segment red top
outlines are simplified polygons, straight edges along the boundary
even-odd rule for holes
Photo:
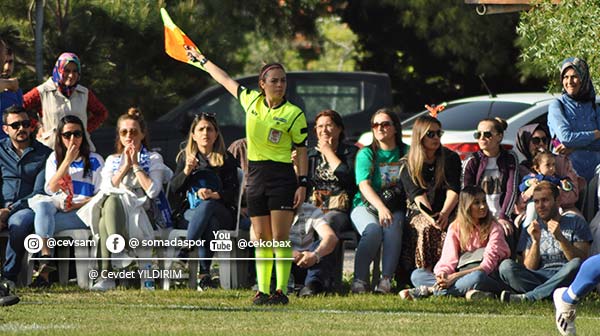
[[[94,94],[91,90],[88,89],[88,97],[87,108],[88,114],[87,131],[90,133],[99,127],[108,116],[108,111],[106,108]],[[26,110],[36,110],[40,117],[41,118],[43,114],[40,94],[36,86],[23,96],[23,105]]]

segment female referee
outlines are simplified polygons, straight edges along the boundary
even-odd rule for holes
[[[251,220],[254,238],[263,242],[273,242],[271,247],[256,247],[256,258],[292,258],[292,249],[286,245],[294,214],[293,210],[305,201],[307,180],[307,122],[303,111],[285,99],[286,85],[286,74],[282,65],[278,63],[267,64],[261,69],[258,79],[260,92],[243,87],[220,68],[197,51],[188,47],[188,57],[192,60],[199,61],[210,75],[228,91],[239,100],[246,113],[246,130],[248,145],[248,181],[246,187],[248,210]],[[291,260],[277,260],[275,264],[277,280],[275,293],[269,295],[273,264],[272,260],[256,260],[258,291],[253,299],[253,304],[288,304],[287,286],[291,268]],[[298,163],[298,177],[294,171],[291,157],[292,147],[295,147]]]

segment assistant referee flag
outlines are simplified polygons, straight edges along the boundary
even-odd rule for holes
[[[164,26],[165,44],[165,50],[168,55],[177,60],[197,67],[205,71],[204,67],[200,64],[200,60],[190,60],[186,53],[186,47],[195,49],[200,51],[193,41],[178,27],[173,22],[165,9],[161,7],[160,11]]]

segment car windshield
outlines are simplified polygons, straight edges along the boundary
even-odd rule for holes
[[[499,117],[503,119],[508,119],[520,112],[532,106],[532,105],[524,103],[500,101],[476,101],[469,102],[450,104],[441,112],[438,115],[438,119],[442,123],[444,130],[457,131],[466,131],[476,129],[479,121],[486,118],[490,118]],[[417,117],[429,112],[424,111],[408,119],[402,125],[403,130],[411,129]]]

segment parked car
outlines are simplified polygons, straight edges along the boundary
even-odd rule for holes
[[[437,115],[443,126],[444,134],[441,140],[443,145],[459,154],[463,160],[471,153],[480,150],[477,141],[473,135],[477,128],[478,123],[481,119],[499,117],[506,120],[508,124],[502,143],[505,148],[510,149],[514,148],[518,128],[531,123],[547,124],[548,107],[551,101],[558,97],[558,95],[546,93],[508,93],[506,94],[499,94],[495,97],[485,96],[480,96],[461,99],[448,102],[444,110]],[[402,122],[403,134],[403,142],[410,144],[413,124],[418,116],[425,115],[430,112],[425,110]],[[370,144],[371,140],[370,133],[362,135],[359,140],[360,146]],[[525,158],[515,149],[521,160]]]
[[[380,108],[392,105],[391,85],[388,74],[369,72],[287,72],[287,99],[302,108],[309,123],[309,133],[312,134],[313,121],[317,113],[326,108],[334,109],[342,115],[346,130],[346,136],[352,141],[356,141],[361,133],[368,129],[371,114]],[[200,112],[216,113],[226,144],[245,136],[245,117],[244,112],[237,100],[220,85],[215,85],[195,95],[156,120],[148,124],[152,149],[161,153],[166,163],[171,166],[175,166],[175,158],[189,129],[192,119]],[[114,127],[106,127],[93,132],[92,138],[99,154],[106,155],[113,152],[115,135]],[[256,89],[258,85],[257,76],[249,76],[236,79],[240,84],[246,87]]]

